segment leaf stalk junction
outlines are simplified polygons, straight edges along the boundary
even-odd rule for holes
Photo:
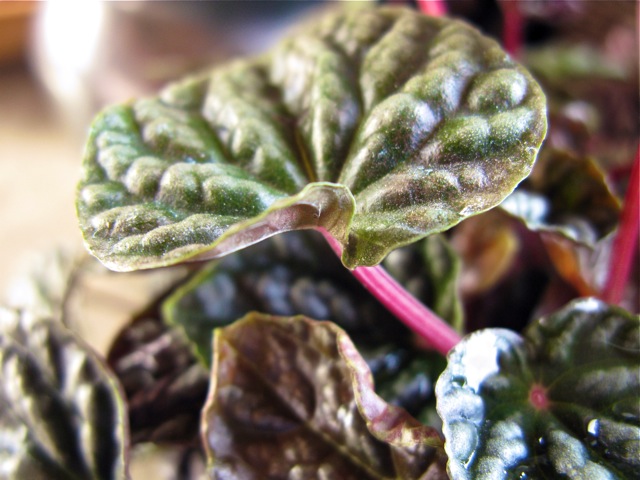
[[[445,356],[461,339],[457,332],[447,323],[427,307],[420,302],[403,287],[382,267],[378,265],[373,267],[358,267],[351,271],[354,277],[392,313],[413,332],[426,342],[432,348]],[[341,245],[332,235],[323,228],[317,229],[324,237],[339,258],[342,252]]]

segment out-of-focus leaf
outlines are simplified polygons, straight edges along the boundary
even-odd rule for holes
[[[132,443],[152,442],[161,444],[198,445],[200,412],[205,402],[209,379],[207,370],[196,360],[189,345],[178,331],[170,328],[161,321],[157,305],[133,320],[117,337],[109,353],[108,362],[122,383],[127,400]]]
[[[611,232],[617,224],[620,208],[619,202],[609,189],[602,172],[595,162],[587,158],[580,158],[565,152],[545,150],[540,156],[530,176],[501,204],[501,208],[524,221],[530,229],[540,231],[554,231],[578,242],[591,246]]]
[[[43,317],[63,318],[66,304],[69,295],[76,275],[84,262],[91,258],[84,250],[60,249],[35,256],[29,270],[26,274],[11,280],[4,304],[15,310],[27,310]]]
[[[563,236],[553,232],[542,232],[541,239],[554,269],[565,282],[571,285],[580,296],[597,296],[602,292],[608,276],[611,262],[616,253],[613,249],[615,232],[602,239],[592,248],[575,242]],[[618,305],[632,312],[640,312],[640,293],[637,263],[635,268],[632,272],[621,301]]]
[[[460,290],[464,297],[480,295],[491,289],[504,279],[513,268],[514,263],[522,246],[518,235],[513,226],[513,222],[498,210],[493,210],[464,221],[451,232],[451,244],[461,259],[462,266],[458,282]]]
[[[598,242],[594,248],[589,248],[584,245],[578,244],[562,235],[552,232],[542,232],[541,237],[550,260],[558,274],[576,289],[580,296],[594,296],[598,294],[604,284],[608,270],[613,236],[611,235]]]
[[[458,282],[465,313],[465,331],[470,332],[484,328],[497,327],[520,331],[534,319],[559,308],[577,296],[577,291],[557,272],[549,258],[547,246],[543,238],[549,232],[532,232],[520,221],[501,209],[494,209],[483,214],[466,220],[449,232],[450,243],[462,260],[462,267]],[[577,245],[559,234],[553,233],[554,237]]]
[[[301,315],[320,320],[331,320],[346,330],[358,345],[374,347],[389,343],[407,347],[410,334],[343,266],[321,236],[314,232],[291,232],[273,238],[211,264],[169,297],[163,307],[163,315],[168,323],[181,327],[194,346],[197,354],[205,365],[210,365],[212,332],[214,328],[230,324],[251,311],[283,316]]]
[[[125,454],[127,429],[123,402],[117,381],[92,351],[86,347],[68,330],[58,322],[52,320],[36,319],[27,314],[15,311],[1,310],[0,315],[0,446],[0,477],[8,479],[51,480],[108,479],[119,480],[126,477],[126,463]]]
[[[448,471],[453,479],[588,478],[626,479],[635,477],[640,468],[640,414],[638,399],[640,384],[640,319],[619,308],[608,306],[594,299],[581,299],[562,310],[531,325],[524,338],[509,330],[487,329],[470,335],[451,351],[447,368],[437,383],[438,413],[443,417],[446,450],[449,456]]]
[[[395,250],[386,258],[383,265],[390,274],[402,284],[404,288],[421,301],[460,332],[463,328],[463,318],[462,305],[458,289],[459,277],[461,269],[461,260],[444,236],[436,234],[428,237],[421,242]]]
[[[274,479],[321,479],[325,478],[356,479],[446,479],[440,438],[434,429],[421,424],[402,409],[388,405],[374,393],[371,373],[346,334],[331,322],[315,322],[302,317],[285,318],[251,314],[233,325],[216,330],[212,382],[207,406],[203,414],[203,436],[209,459],[209,470],[212,478]]]
[[[288,232],[233,254],[205,268],[169,297],[163,306],[163,317],[170,325],[183,331],[203,365],[210,366],[212,333],[215,328],[227,325],[253,311],[275,315],[302,315],[321,320],[330,320],[346,330],[371,368],[377,385],[381,385],[381,395],[390,403],[401,406],[417,416],[435,404],[432,385],[444,366],[435,358],[428,356],[413,345],[411,334],[346,270],[321,236],[312,232]],[[434,297],[423,291],[428,275],[424,273],[424,262],[420,260],[413,272],[419,280],[407,282],[420,289],[419,298],[429,300]],[[412,367],[417,364],[425,366],[423,371]],[[440,261],[447,264],[449,257]],[[395,263],[399,273],[401,266]],[[439,289],[450,288],[445,285]]]
[[[390,404],[400,406],[423,423],[436,428],[440,431],[441,421],[436,412],[435,383],[446,366],[445,358],[434,352],[424,352],[414,353],[408,350],[400,348],[391,348],[387,345],[373,351],[358,349],[367,363],[374,378],[377,394]]]
[[[307,25],[269,53],[250,60],[236,62],[168,87],[160,96],[106,109],[93,123],[83,163],[84,173],[78,188],[77,209],[87,247],[111,269],[132,270],[227,254],[282,231],[324,226],[343,246],[343,262],[349,267],[378,264],[390,250],[447,229],[463,219],[499,204],[529,172],[546,131],[545,99],[541,90],[526,70],[512,61],[495,42],[459,21],[426,16],[412,10],[389,7],[339,10]]]
[[[582,43],[573,45],[568,44],[562,45],[553,45],[528,51],[523,62],[534,72],[553,82],[567,81],[567,79],[587,78],[592,79],[596,77],[611,79],[624,79],[626,75],[624,68],[610,60],[596,49]]]

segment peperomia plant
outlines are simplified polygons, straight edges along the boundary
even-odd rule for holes
[[[401,7],[340,7],[306,24],[266,54],[220,66],[168,86],[157,96],[107,108],[93,121],[76,198],[80,225],[88,250],[109,268],[121,272],[146,270],[152,282],[181,267],[129,322],[110,347],[105,363],[69,330],[75,322],[68,300],[87,275],[125,278],[129,273],[107,274],[93,259],[77,263],[59,289],[36,282],[45,305],[0,314],[1,478],[126,478],[129,444],[160,443],[178,452],[179,478],[195,478],[198,463],[214,479],[418,479],[631,478],[640,468],[640,319],[628,311],[592,297],[602,292],[602,256],[609,259],[620,207],[597,163],[580,152],[565,152],[551,145],[538,155],[547,130],[547,102],[537,80],[493,41],[463,22]]]

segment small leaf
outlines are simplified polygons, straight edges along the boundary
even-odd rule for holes
[[[252,314],[230,326],[216,330],[214,345],[215,357],[208,403],[203,414],[203,433],[211,478],[274,479],[278,478],[313,479],[329,478],[352,479],[445,479],[440,439],[434,429],[422,425],[402,409],[388,405],[373,392],[371,374],[346,334],[332,323],[311,321],[302,317],[284,318]]]
[[[126,271],[224,255],[284,231],[324,227],[343,245],[343,263],[349,267],[377,264],[392,250],[448,228],[463,219],[498,205],[529,172],[546,131],[545,95],[526,70],[512,61],[494,42],[460,21],[424,16],[410,9],[384,8],[339,9],[306,26],[266,55],[226,65],[168,87],[160,96],[108,108],[96,118],[90,131],[76,203],[81,227],[88,248],[110,268]]]
[[[464,339],[449,355],[449,364],[436,386],[437,408],[444,422],[445,448],[449,456],[448,471],[453,479],[526,478],[592,478],[623,479],[635,477],[640,468],[640,415],[638,409],[638,392],[640,388],[640,319],[617,307],[610,307],[594,299],[577,300],[555,314],[531,325],[524,338],[509,330],[489,329],[477,332]]]
[[[600,240],[613,231],[617,224],[620,211],[620,202],[610,191],[603,172],[593,160],[575,156],[566,152],[555,150],[545,150],[540,156],[530,176],[501,204],[501,208],[525,222],[528,228],[538,231],[549,231],[561,234],[570,239],[592,247]]]
[[[34,319],[27,314],[0,309],[0,366],[2,373],[0,387],[0,428],[3,440],[0,444],[0,461],[2,478],[22,479],[111,479],[118,480],[126,477],[125,447],[127,429],[123,403],[117,382],[98,358],[67,329],[55,321]]]

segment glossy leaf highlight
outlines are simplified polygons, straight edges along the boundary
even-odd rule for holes
[[[0,443],[0,477],[12,479],[74,480],[119,479],[126,478],[125,450],[127,429],[123,403],[117,382],[94,353],[77,340],[75,336],[58,322],[31,318],[29,314],[0,309],[0,366],[2,374],[0,384],[0,428],[2,439]]]
[[[445,448],[449,457],[448,470],[452,479],[590,478],[627,479],[636,475],[640,467],[640,417],[638,407],[638,392],[640,388],[640,319],[619,308],[609,306],[594,299],[582,299],[574,302],[555,314],[532,324],[524,338],[509,330],[495,329],[482,330],[469,336],[450,353],[448,366],[436,385],[437,407],[444,423]]]
[[[117,270],[134,270],[223,255],[286,230],[323,227],[343,245],[343,262],[349,267],[378,264],[391,250],[447,228],[502,201],[529,172],[546,131],[545,97],[528,72],[510,59],[496,43],[460,21],[425,16],[406,8],[341,8],[307,25],[263,56],[235,62],[167,87],[159,96],[105,109],[93,123],[83,162],[83,176],[78,188],[77,209],[87,247],[106,265]]]

